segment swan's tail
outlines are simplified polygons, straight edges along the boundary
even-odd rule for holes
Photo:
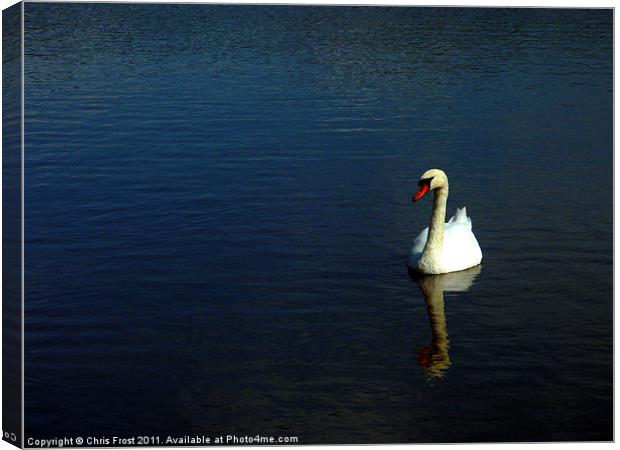
[[[471,227],[472,223],[471,218],[467,217],[466,207],[461,207],[463,208],[457,208],[457,210],[454,216],[450,219],[448,223],[460,223],[468,225]]]

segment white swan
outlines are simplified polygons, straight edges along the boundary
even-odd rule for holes
[[[419,189],[413,198],[414,203],[422,197],[430,190],[434,190],[434,201],[430,227],[425,228],[415,239],[408,261],[409,269],[426,274],[439,274],[463,270],[480,264],[482,257],[482,251],[472,231],[472,221],[466,214],[466,208],[457,209],[456,213],[445,225],[446,208],[449,187],[447,175],[441,170],[437,169],[429,169],[419,179]]]

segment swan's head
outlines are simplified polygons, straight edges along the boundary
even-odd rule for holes
[[[419,182],[418,181],[419,188],[417,192],[413,198],[413,202],[417,201],[424,196],[427,192],[445,187],[448,185],[448,179],[446,175],[442,170],[438,169],[429,169],[421,176]]]

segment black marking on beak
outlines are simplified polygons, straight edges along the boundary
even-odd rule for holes
[[[434,177],[429,177],[431,178],[421,179],[419,180],[418,185],[421,186],[425,185],[425,184],[429,186],[430,189],[430,186],[431,182]]]

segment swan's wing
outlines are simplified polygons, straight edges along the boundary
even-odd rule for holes
[[[411,254],[421,254],[427,241],[429,228],[427,226],[415,239],[411,250]]]
[[[453,270],[461,270],[479,264],[482,258],[482,252],[475,236],[471,229],[470,223],[455,223],[453,222],[445,225],[444,244],[443,254],[444,262]]]
[[[415,269],[423,251],[427,240],[429,228],[427,226],[415,239],[413,245],[411,249],[408,261],[408,267]]]
[[[452,216],[448,222],[448,224],[462,224],[467,225],[471,230],[472,226],[472,223],[471,218],[467,216],[466,207],[461,207],[463,208],[457,208],[457,210],[454,216]]]

